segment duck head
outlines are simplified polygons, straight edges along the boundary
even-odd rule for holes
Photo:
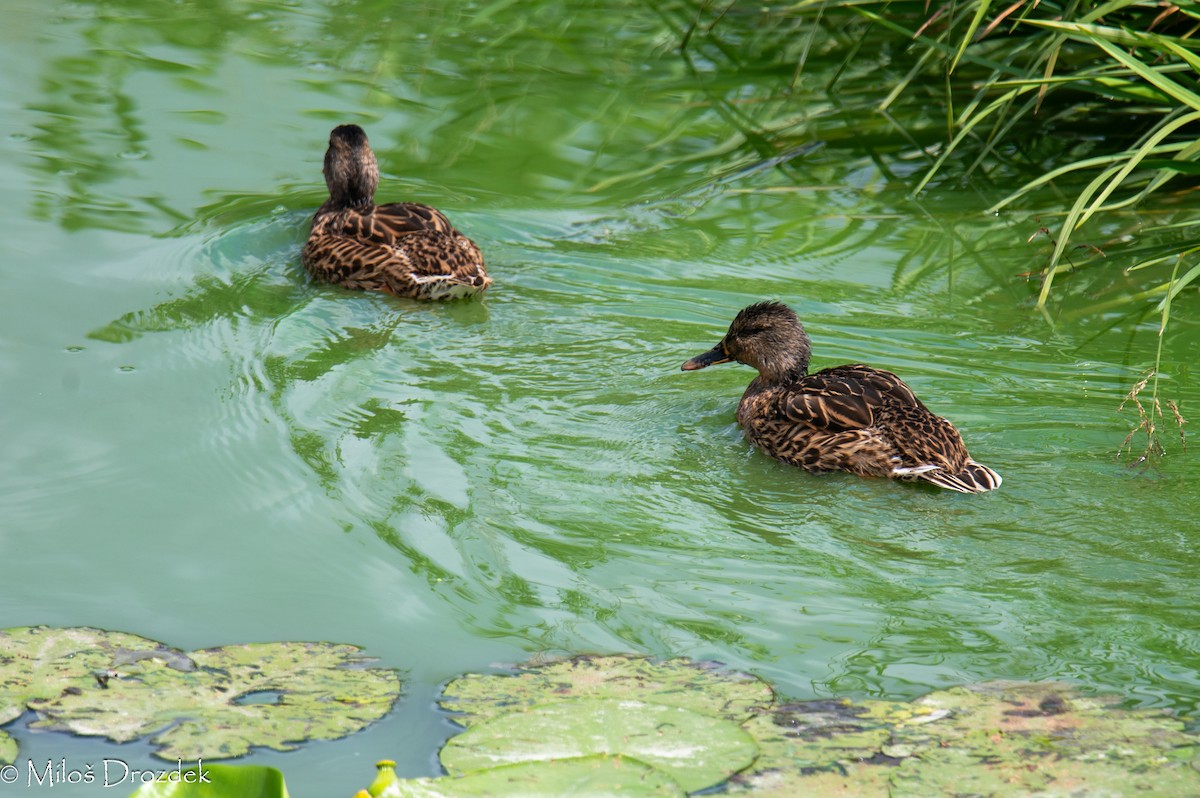
[[[328,205],[336,208],[357,207],[368,207],[373,204],[373,198],[378,185],[379,173],[377,161],[363,129],[356,124],[339,125],[331,131],[328,149],[325,154],[323,172],[330,195]]]
[[[680,367],[686,371],[701,369],[711,365],[732,361],[736,361],[755,368],[766,381],[772,383],[797,379],[806,375],[811,355],[810,339],[794,312],[783,303],[767,301],[750,305],[738,313],[725,336],[713,349],[689,360]]]

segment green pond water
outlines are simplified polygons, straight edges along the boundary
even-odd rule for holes
[[[433,706],[440,685],[456,675],[549,653],[626,652],[714,659],[767,678],[785,695],[913,698],[932,689],[990,679],[1058,679],[1126,696],[1130,705],[1195,712],[1200,685],[1196,463],[1167,428],[1168,456],[1148,474],[1126,469],[1115,453],[1137,416],[1116,406],[1156,356],[1156,315],[1087,309],[1157,283],[1062,277],[1047,319],[1030,306],[1050,246],[1029,209],[988,217],[981,210],[1017,186],[948,184],[913,199],[906,193],[925,162],[898,153],[882,158],[822,87],[841,60],[813,57],[791,100],[814,145],[772,161],[744,146],[733,123],[782,77],[767,70],[730,71],[675,52],[683,11],[647,3],[125,2],[17,2],[6,3],[0,28],[0,306],[0,625],[88,625],[131,632],[186,649],[257,640],[331,640],[356,644],[405,675],[406,695],[389,718],[352,738],[248,759],[282,768],[296,798],[353,794],[387,755],[406,777],[437,774],[436,748],[455,728]],[[813,335],[816,367],[859,361],[898,372],[933,409],[958,424],[975,457],[1004,475],[1002,490],[976,497],[845,475],[811,476],[755,453],[734,426],[734,405],[753,373],[737,364],[682,374],[679,364],[714,345],[739,307],[767,297],[791,303]],[[298,260],[310,216],[325,194],[319,167],[330,127],[345,121],[365,126],[385,171],[379,197],[438,205],[484,249],[495,285],[482,301],[429,305],[309,284]],[[1162,347],[1162,391],[1190,415],[1200,393],[1191,365],[1200,350],[1194,291],[1179,296]],[[21,757],[83,764],[111,756],[154,767],[148,749],[18,728]]]

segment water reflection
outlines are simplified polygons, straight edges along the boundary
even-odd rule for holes
[[[652,141],[659,120],[640,114],[628,96],[645,94],[638,66],[649,59],[670,70],[654,47],[661,32],[655,24],[601,5],[588,15],[552,5],[484,12],[462,3],[406,5],[403,25],[396,24],[394,5],[378,2],[290,4],[244,2],[199,8],[128,1],[101,6],[81,2],[62,15],[41,68],[39,95],[26,106],[35,127],[28,148],[38,175],[37,218],[55,220],[69,231],[89,227],[159,233],[192,216],[192,200],[224,176],[227,188],[251,188],[238,179],[241,157],[268,157],[277,175],[284,169],[319,186],[324,135],[332,123],[355,121],[369,125],[385,171],[402,174],[411,186],[443,192],[451,202],[483,197],[498,205],[508,197],[584,195],[584,188],[620,166],[620,159],[598,161],[587,155],[629,146],[617,137]],[[594,79],[592,43],[601,37],[622,53],[603,81]],[[231,99],[230,81],[250,89]]]

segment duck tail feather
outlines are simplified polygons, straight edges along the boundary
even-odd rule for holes
[[[999,474],[990,468],[968,458],[966,465],[963,470],[956,474],[950,474],[943,471],[928,472],[920,474],[919,478],[944,488],[964,493],[978,493],[990,491],[1000,487],[1003,481]]]

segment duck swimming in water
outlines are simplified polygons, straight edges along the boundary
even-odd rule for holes
[[[314,215],[311,231],[302,253],[302,262],[313,278],[354,289],[381,291],[403,297],[436,300],[464,297],[481,293],[493,283],[486,273],[483,257],[475,243],[455,229],[445,215],[430,206],[416,203],[374,204],[374,196],[380,176],[377,161],[362,127],[351,124],[338,126],[331,132],[323,170],[330,196]]]
[[[811,352],[810,339],[793,310],[779,302],[762,302],[748,306],[737,314],[724,338],[710,351],[684,362],[681,370],[690,371],[733,360],[750,366],[760,372],[743,394],[737,410],[737,420],[751,442],[769,456],[812,472],[846,471],[863,476],[925,481],[946,489],[967,493],[980,493],[998,488],[1003,480],[994,470],[972,460],[956,428],[947,420],[933,414],[895,374],[859,364],[838,366],[808,374]]]

